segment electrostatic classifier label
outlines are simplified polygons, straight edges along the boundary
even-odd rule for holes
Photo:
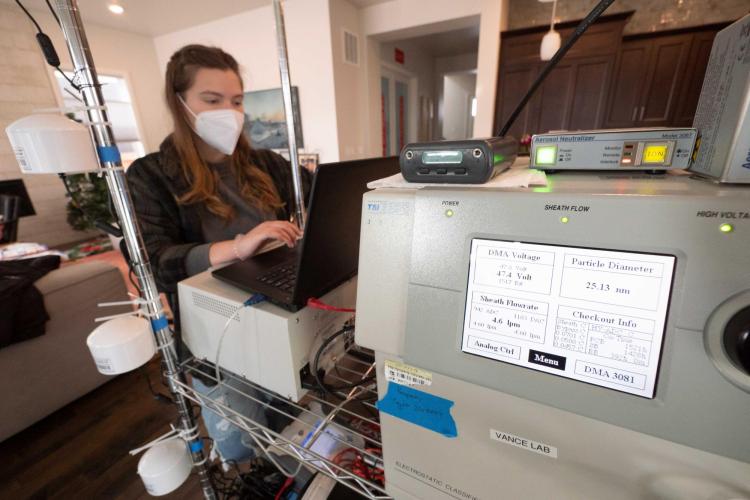
[[[675,263],[674,256],[476,239],[472,243],[462,343],[465,352],[653,399]]]

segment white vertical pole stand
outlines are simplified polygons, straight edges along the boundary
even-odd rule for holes
[[[183,377],[173,344],[173,338],[166,319],[142,238],[136,220],[127,182],[121,168],[120,154],[116,146],[90,49],[81,20],[76,0],[56,0],[56,8],[74,68],[75,77],[78,81],[95,144],[101,169],[104,173],[132,264],[142,292],[145,312],[149,320],[165,365],[167,378],[172,397],[178,408],[181,432],[185,433],[193,464],[197,471],[204,497],[213,500],[216,496],[206,465],[202,441],[197,433],[192,432],[196,427],[189,403],[178,390],[174,378]]]
[[[273,0],[276,27],[278,56],[284,106],[288,137],[289,152],[292,172],[295,206],[294,218],[298,227],[303,230],[306,223],[306,215],[302,185],[296,137],[296,132],[290,78],[285,30],[284,15],[280,0]]]

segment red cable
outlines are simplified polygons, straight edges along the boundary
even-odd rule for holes
[[[324,303],[316,298],[310,298],[307,302],[307,306],[314,308],[328,311],[348,313],[354,313],[356,309],[345,308],[341,308],[329,305]]]
[[[274,498],[274,500],[280,500],[284,492],[290,487],[294,480],[294,478],[292,477],[288,477]]]

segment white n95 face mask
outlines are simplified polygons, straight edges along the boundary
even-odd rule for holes
[[[194,130],[199,137],[205,142],[219,151],[227,155],[231,155],[234,151],[243,127],[244,119],[243,113],[232,109],[222,109],[205,111],[201,112],[196,115],[187,105],[181,96],[178,93],[178,97],[185,107],[195,118],[195,126]]]

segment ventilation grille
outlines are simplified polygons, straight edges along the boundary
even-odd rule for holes
[[[344,52],[343,54],[344,58],[344,62],[354,65],[359,65],[358,36],[346,30],[343,30],[343,36],[344,42],[343,46]]]
[[[229,319],[234,314],[234,321],[239,322],[239,314],[235,315],[237,307],[212,297],[193,292],[192,295],[194,306],[214,313]]]

